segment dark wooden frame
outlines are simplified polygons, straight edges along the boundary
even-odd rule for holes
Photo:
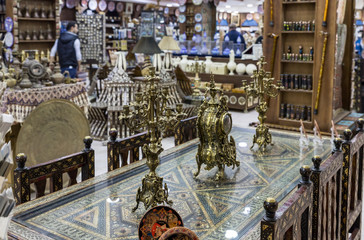
[[[322,160],[317,156],[312,159],[313,163],[311,179],[313,192],[311,199],[306,199],[307,195],[307,191],[303,191],[297,190],[290,199],[286,201],[276,214],[278,206],[276,202],[270,205],[265,202],[266,215],[261,222],[261,239],[283,239],[282,231],[287,231],[287,224],[291,226],[294,225],[295,233],[294,239],[302,233],[301,229],[296,226],[298,220],[296,216],[307,208],[296,204],[304,198],[312,211],[312,234],[302,239],[360,239],[361,235],[362,190],[363,185],[364,143],[364,119],[359,119],[357,122],[358,127],[356,135],[352,138],[352,133],[350,129],[344,130],[344,142],[340,138],[334,140],[335,148],[332,155],[321,165]],[[282,215],[281,211],[290,213]],[[293,213],[291,209],[295,209]]]
[[[176,146],[191,140],[195,138],[197,138],[197,116],[193,116],[193,117],[188,118],[180,121],[175,129],[174,137],[175,139],[175,146]]]
[[[124,166],[128,165],[127,161],[130,156],[130,163],[132,163],[140,160],[144,157],[143,150],[141,155],[139,154],[140,150],[146,144],[147,144],[151,141],[147,132],[140,133],[126,138],[121,139],[117,139],[117,135],[118,131],[115,129],[111,129],[109,133],[110,139],[107,144],[108,164],[108,172]]]
[[[91,147],[93,139],[87,136],[84,140],[85,145],[85,149],[80,152],[76,153],[53,160],[30,167],[25,167],[25,165],[27,158],[25,154],[20,154],[16,157],[17,167],[14,171],[14,183],[15,197],[17,204],[21,204],[31,200],[30,184],[34,183],[36,188],[36,198],[40,197],[45,195],[46,180],[50,177],[50,192],[52,193],[63,189],[63,181],[62,177],[63,173],[67,173],[70,178],[69,186],[77,184],[77,179],[78,168],[82,168],[82,181],[86,180],[95,176],[94,163],[94,151]]]

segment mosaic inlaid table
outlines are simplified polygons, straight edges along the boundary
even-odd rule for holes
[[[260,220],[264,214],[263,203],[267,197],[274,197],[279,201],[285,198],[296,186],[300,178],[299,169],[302,165],[311,164],[311,158],[315,155],[319,155],[325,159],[331,154],[331,145],[329,139],[325,139],[322,147],[314,147],[312,140],[308,148],[304,149],[299,147],[298,135],[272,131],[274,145],[269,151],[269,155],[263,155],[249,150],[255,130],[249,129],[233,128],[232,134],[237,144],[237,157],[242,165],[236,169],[226,168],[224,181],[217,183],[213,179],[217,169],[208,172],[203,170],[197,178],[193,178],[193,173],[196,169],[197,139],[166,151],[162,154],[161,165],[158,169],[159,174],[168,185],[170,199],[174,202],[173,207],[181,214],[185,226],[196,232],[201,240],[244,239],[259,239],[259,232]],[[14,216],[9,229],[10,236],[26,239],[138,239],[137,232],[138,224],[145,211],[142,205],[134,214],[131,210],[135,205],[135,196],[137,188],[141,185],[141,180],[148,170],[143,160],[122,168],[94,178],[57,192],[16,207]]]

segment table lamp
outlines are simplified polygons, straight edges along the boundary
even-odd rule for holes
[[[180,49],[177,42],[174,40],[172,36],[164,36],[158,45],[159,46],[161,50],[165,51],[165,56],[163,65],[165,68],[166,69],[170,69],[171,65],[172,55],[172,51],[179,51]]]
[[[152,66],[150,58],[150,55],[161,53],[162,53],[161,49],[158,46],[156,42],[153,37],[150,37],[142,36],[137,43],[134,48],[133,47],[132,53],[142,53],[145,55],[144,62],[142,68],[142,74],[143,76],[147,76],[149,72],[149,68]]]

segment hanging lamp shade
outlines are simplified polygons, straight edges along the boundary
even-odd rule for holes
[[[132,53],[142,53],[148,55],[150,55],[162,53],[162,51],[158,46],[156,42],[153,37],[148,37],[142,36],[139,40],[135,46],[132,51]]]
[[[172,36],[164,36],[158,45],[161,50],[172,51],[179,51],[180,49],[177,42],[174,40]]]

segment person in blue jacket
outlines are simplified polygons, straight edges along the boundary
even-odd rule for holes
[[[241,43],[244,47],[243,49],[245,49],[246,44],[245,46],[245,41],[242,35],[236,30],[236,26],[235,24],[231,24],[229,27],[229,31],[224,37],[225,40],[227,35],[229,39],[229,41],[235,42],[233,43],[238,43],[238,41],[237,41],[240,36]]]

